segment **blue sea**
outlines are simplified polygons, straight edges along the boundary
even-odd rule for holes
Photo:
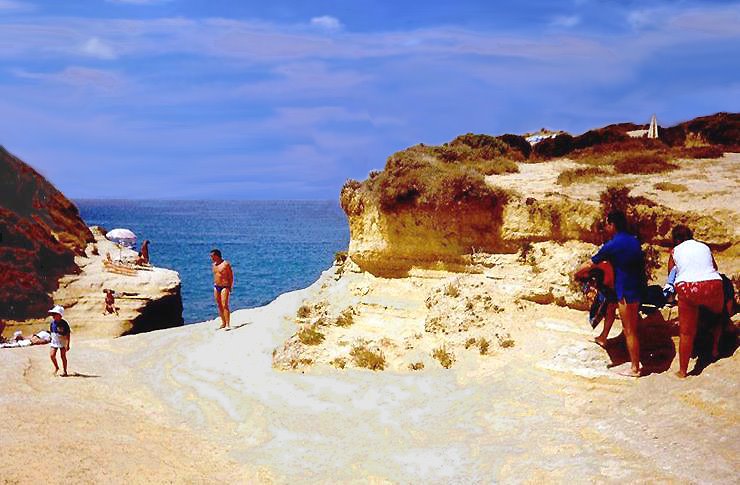
[[[74,200],[87,226],[99,225],[109,230],[120,227],[132,230],[138,237],[139,244],[145,239],[150,240],[150,258],[153,265],[178,271],[182,282],[183,316],[187,324],[216,318],[217,314],[214,301],[210,254],[211,249],[218,248],[231,263],[235,274],[235,284],[231,299],[231,310],[265,305],[283,293],[309,286],[333,261],[335,252],[348,249],[349,231],[346,216],[335,201],[182,201],[148,200],[86,200]]]

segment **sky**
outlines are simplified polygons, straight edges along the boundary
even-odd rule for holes
[[[616,122],[647,123],[654,112],[663,126],[721,111],[740,112],[740,1],[622,0],[448,0],[0,0],[0,144],[41,172],[70,198],[197,199],[336,199],[346,178],[364,179],[370,170],[382,168],[388,155],[417,143],[441,144],[463,133],[520,134],[544,127],[577,133]]]

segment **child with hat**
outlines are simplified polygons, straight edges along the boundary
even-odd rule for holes
[[[62,318],[64,313],[64,307],[57,305],[47,312],[52,316],[52,319],[49,331],[51,335],[50,352],[50,357],[55,369],[54,374],[58,374],[59,368],[56,358],[57,348],[61,353],[61,357],[63,368],[63,372],[62,377],[67,376],[67,362],[66,353],[70,350],[71,330],[67,321]]]

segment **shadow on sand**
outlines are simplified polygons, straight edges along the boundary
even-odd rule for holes
[[[678,317],[666,321],[658,311],[641,319],[638,328],[638,335],[640,342],[640,359],[643,367],[642,376],[665,372],[670,368],[674,358],[676,358],[678,341],[674,342],[673,338],[678,336]],[[700,324],[695,339],[693,357],[697,357],[696,365],[689,375],[699,375],[707,367],[718,360],[732,356],[738,347],[738,333],[736,328],[731,325],[724,328],[720,339],[719,350],[719,357],[715,359],[711,357],[711,347],[712,343],[711,328],[715,323],[704,319]],[[618,336],[607,340],[605,348],[611,361],[608,367],[615,367],[630,361],[623,333]]]
[[[64,377],[68,378],[72,377],[83,378],[97,378],[101,377],[98,375],[86,374],[77,372],[73,372]]]

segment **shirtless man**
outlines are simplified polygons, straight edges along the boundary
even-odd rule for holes
[[[214,278],[214,296],[222,323],[219,329],[223,328],[230,331],[230,317],[229,300],[233,285],[233,273],[232,268],[229,262],[223,259],[220,250],[214,249],[210,253],[213,264],[212,266]]]

